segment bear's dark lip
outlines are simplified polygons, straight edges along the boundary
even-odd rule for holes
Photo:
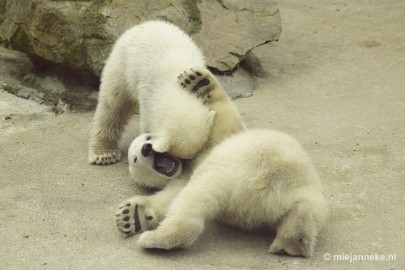
[[[167,153],[159,153],[155,152],[154,155],[154,162],[153,167],[155,171],[166,176],[170,177],[177,173],[179,169],[180,165],[180,161],[173,157]]]

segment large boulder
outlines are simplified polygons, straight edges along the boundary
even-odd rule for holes
[[[233,71],[240,61],[256,60],[251,63],[260,65],[253,53],[254,48],[278,39],[281,32],[281,24],[280,17],[275,0],[253,0],[249,1],[241,0],[159,0],[153,1],[115,0],[73,1],[51,0],[0,0],[0,42],[3,46],[21,51],[27,54],[37,66],[62,68],[66,72],[71,71],[80,74],[85,78],[97,80],[101,72],[104,63],[117,37],[130,27],[141,22],[152,19],[161,19],[171,21],[190,34],[203,51],[207,58],[208,65],[215,70],[225,72]]]

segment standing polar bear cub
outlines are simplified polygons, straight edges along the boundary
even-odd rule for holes
[[[146,187],[155,188],[163,188],[171,180],[179,177],[188,178],[193,169],[210,151],[216,145],[228,137],[245,129],[245,126],[238,110],[225,90],[210,71],[203,67],[195,67],[186,70],[178,76],[178,84],[183,90],[193,94],[197,97],[211,110],[216,112],[215,118],[208,141],[202,150],[190,161],[186,162],[186,170],[183,171],[182,161],[174,156],[167,153],[158,152],[154,150],[155,139],[150,133],[141,135],[134,139],[129,148],[128,157],[129,170],[136,183]],[[188,126],[185,124],[183,128],[192,132]]]
[[[285,252],[291,255],[312,256],[318,233],[324,226],[328,213],[328,207],[323,192],[323,188],[310,159],[297,141],[284,133],[259,129],[243,131],[221,142],[196,166],[187,185],[185,179],[171,180],[165,189],[151,196],[135,196],[120,205],[116,217],[118,229],[128,236],[144,231],[137,242],[143,247],[167,249],[191,245],[204,230],[205,222],[213,219],[220,220],[228,224],[247,229],[267,227],[276,230],[276,237],[270,247],[271,253]],[[143,154],[142,148],[152,142],[148,140],[149,136],[145,134],[139,136],[137,141],[131,147],[128,153],[130,157],[137,157],[136,166],[150,166],[138,159],[151,158]],[[173,201],[166,199],[175,197]]]
[[[193,158],[206,144],[210,135],[215,116],[215,112],[208,109],[194,94],[184,90],[178,83],[178,75],[184,71],[196,66],[205,66],[204,58],[200,50],[186,34],[174,25],[161,21],[149,21],[127,30],[116,42],[109,57],[106,62],[101,78],[100,93],[90,140],[89,162],[95,164],[110,164],[120,160],[121,154],[117,144],[125,126],[135,109],[139,105],[141,132],[150,132],[154,139],[153,150],[160,152],[168,152],[175,156],[186,159]]]

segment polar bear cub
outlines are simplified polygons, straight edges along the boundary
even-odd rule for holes
[[[177,81],[180,73],[195,66],[205,66],[204,56],[188,35],[172,24],[161,21],[149,21],[127,30],[116,42],[102,72],[99,100],[95,114],[93,127],[91,133],[89,153],[89,162],[96,164],[110,164],[120,160],[121,154],[117,144],[125,126],[137,106],[139,106],[140,118],[140,128],[142,133],[151,133],[154,138],[153,149],[158,152],[168,152],[177,157],[189,159],[204,147],[209,138],[215,115],[215,111],[210,111],[194,94],[184,90]]]
[[[327,219],[328,208],[321,183],[309,158],[296,140],[281,132],[260,129],[241,132],[218,144],[195,169],[188,183],[181,179],[168,183],[168,191],[163,190],[151,196],[139,196],[131,198],[120,206],[116,216],[118,229],[127,235],[145,231],[137,241],[142,247],[168,249],[191,245],[203,231],[206,222],[213,219],[220,220],[228,224],[247,229],[260,228],[264,226],[277,231],[276,237],[270,247],[270,252],[274,253],[285,252],[292,255],[312,256],[317,236]],[[169,207],[165,193],[173,192],[177,194]]]

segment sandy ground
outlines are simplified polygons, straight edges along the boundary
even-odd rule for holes
[[[113,166],[92,166],[87,164],[87,139],[93,113],[66,113],[56,117],[45,107],[19,99],[0,91],[0,269],[392,269],[405,269],[405,192],[405,3],[401,0],[350,1],[332,0],[286,0],[280,2],[283,24],[282,38],[279,42],[260,49],[264,56],[263,63],[269,75],[259,80],[258,88],[252,97],[236,100],[237,104],[248,126],[283,130],[297,137],[311,155],[325,183],[333,214],[326,229],[320,236],[314,257],[309,259],[268,254],[268,248],[275,235],[264,231],[249,233],[213,223],[194,245],[187,249],[168,252],[151,252],[140,249],[136,244],[136,237],[125,239],[121,237],[115,227],[114,213],[117,205],[126,198],[140,192],[128,176],[126,159]],[[136,132],[136,127],[128,128],[121,145],[124,152]],[[349,255],[374,255],[366,260],[347,261]],[[388,261],[389,254],[396,259]],[[136,116],[132,126],[136,126]]]

